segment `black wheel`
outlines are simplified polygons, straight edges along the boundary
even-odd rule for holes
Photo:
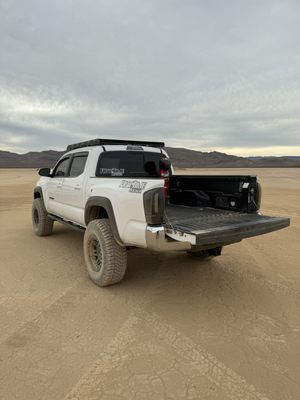
[[[51,234],[53,230],[53,220],[49,217],[47,212],[44,207],[44,205],[41,199],[39,198],[38,198],[34,200],[32,207],[32,222],[34,233],[38,236],[46,236]]]
[[[113,235],[110,224],[108,219],[98,219],[90,222],[87,227],[84,237],[84,245],[83,243],[85,261],[89,275],[92,281],[99,286],[106,286],[114,284],[122,280],[125,274],[127,265],[127,255],[126,248],[117,243]]]
[[[188,255],[194,258],[201,259],[210,259],[216,257],[216,256],[220,256],[222,251],[222,247],[216,247],[216,248],[205,250],[192,250],[194,249],[187,251],[187,253]]]

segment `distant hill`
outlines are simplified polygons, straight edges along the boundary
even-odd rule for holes
[[[248,157],[248,161],[249,160],[255,163],[255,166],[270,167],[300,167],[300,156],[285,156],[279,157],[267,156],[263,157],[259,156],[261,157]]]
[[[184,148],[178,148],[166,147],[166,150],[170,157],[173,163],[177,167],[187,168],[216,167],[214,168],[223,167],[252,167],[254,163],[246,158],[229,155],[219,152],[204,152],[196,151]]]
[[[31,152],[24,154],[19,154],[0,150],[0,168],[33,168],[50,167],[54,166],[57,161],[64,153],[64,151],[59,152],[51,150],[47,151],[35,152]]]
[[[300,156],[270,157],[240,157],[219,152],[214,151],[212,152],[204,152],[196,151],[184,148],[177,148],[167,147],[166,150],[175,166],[183,168],[210,168],[241,168],[276,167],[280,168],[287,167],[300,167]]]
[[[280,168],[287,167],[300,167],[300,156],[270,157],[239,157],[219,152],[203,152],[182,148],[165,147],[175,167],[188,168],[241,168],[276,167]],[[57,161],[64,153],[64,151],[60,151],[47,150],[49,151],[31,152],[24,154],[20,154],[4,151],[0,151],[0,168],[30,168],[53,167]]]

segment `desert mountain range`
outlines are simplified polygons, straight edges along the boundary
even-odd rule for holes
[[[268,157],[240,157],[219,152],[204,152],[192,150],[184,148],[178,148],[166,147],[166,150],[170,157],[175,167],[186,168],[218,168],[241,168],[276,167],[280,168],[287,167],[300,167],[300,156]],[[19,154],[0,150],[0,168],[30,168],[53,167],[56,162],[64,153],[64,151],[55,151],[51,150],[38,152],[29,152],[25,154]]]

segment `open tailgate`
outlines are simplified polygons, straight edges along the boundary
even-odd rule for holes
[[[193,245],[202,246],[207,246],[214,245],[216,246],[228,244],[240,241],[245,238],[256,236],[278,230],[287,227],[290,223],[290,219],[285,217],[276,217],[260,215],[255,213],[242,213],[206,207],[190,207],[178,205],[167,205],[165,215],[165,227],[167,235],[176,240],[185,241],[190,241]]]

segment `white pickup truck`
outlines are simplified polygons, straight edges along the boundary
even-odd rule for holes
[[[239,241],[243,239],[277,230],[289,226],[289,218],[264,216],[259,212],[261,192],[260,186],[255,176],[219,176],[175,175],[163,143],[102,139],[96,139],[68,146],[67,151],[61,158],[53,169],[43,168],[39,170],[40,178],[34,190],[32,213],[33,228],[36,235],[45,236],[52,233],[54,220],[85,232],[83,246],[85,261],[90,278],[99,286],[106,286],[119,282],[125,274],[127,261],[127,249],[134,247],[147,248],[154,251],[186,251],[194,257],[215,256],[220,255],[222,247]]]

